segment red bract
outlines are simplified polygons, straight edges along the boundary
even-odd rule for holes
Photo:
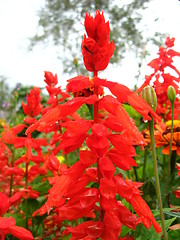
[[[108,65],[111,58],[114,52],[115,47],[114,46],[113,42],[109,43],[109,44],[102,47],[99,46],[94,40],[90,38],[86,38],[86,36],[84,36],[84,40],[82,42],[81,48],[83,56],[84,63],[87,70],[92,72],[97,71],[101,71],[105,69]]]
[[[84,24],[86,32],[88,36],[89,37],[93,39],[101,46],[103,46],[109,43],[109,39],[110,31],[109,21],[107,22],[105,22],[105,19],[102,11],[102,15],[98,10],[94,18],[89,14],[86,13]]]
[[[35,87],[32,89],[31,90],[29,96],[27,93],[27,104],[22,103],[22,106],[25,114],[30,116],[33,117],[39,115],[41,111],[42,107],[40,101],[41,101],[40,92],[39,88]]]

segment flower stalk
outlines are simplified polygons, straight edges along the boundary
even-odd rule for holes
[[[10,183],[10,188],[9,197],[13,196],[12,195],[13,185],[13,174],[11,174]],[[15,155],[15,150],[13,146],[12,153],[12,158],[11,167],[14,167]]]
[[[154,119],[151,115],[152,119],[152,120],[149,121],[149,129],[151,142],[152,150],[153,166],[155,181],[156,191],[158,202],[160,214],[161,224],[162,222],[162,227],[164,238],[164,240],[167,240],[168,238],[166,230],[164,216],[163,211],[163,207],[162,203],[160,186],[159,179],[157,162],[156,153],[155,143],[154,132]],[[152,107],[154,111],[156,111],[157,103],[157,99],[155,91],[151,86],[146,86],[142,91],[142,98]]]
[[[169,154],[168,163],[167,172],[167,176],[165,190],[165,195],[167,195],[167,193],[169,182],[170,164],[171,166],[171,151],[172,147],[173,131],[174,115],[174,104],[176,96],[176,93],[174,87],[170,86],[169,86],[167,90],[167,94],[169,101],[170,99],[171,105],[172,116],[171,127],[171,134],[170,139]]]
[[[160,217],[162,225],[163,232],[164,238],[164,240],[167,240],[168,238],[166,230],[164,217],[163,210],[162,202],[161,197],[160,185],[159,181],[158,170],[156,154],[155,144],[154,133],[154,120],[152,117],[152,119],[149,123],[149,127],[151,140],[152,150],[153,163],[154,175],[155,179],[156,191],[158,202],[160,214]]]

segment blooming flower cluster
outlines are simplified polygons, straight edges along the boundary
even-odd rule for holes
[[[79,149],[78,153],[79,157],[77,162],[69,168],[63,168],[55,178],[46,203],[38,210],[34,213],[34,217],[38,214],[42,215],[52,213],[56,214],[54,219],[58,225],[62,225],[65,220],[72,221],[76,220],[76,226],[66,226],[61,235],[71,234],[71,239],[115,239],[120,238],[122,224],[134,230],[138,224],[143,223],[146,228],[150,228],[151,223],[158,234],[162,231],[150,210],[150,209],[141,196],[140,188],[143,184],[125,179],[122,174],[116,173],[116,169],[120,169],[124,171],[128,170],[137,165],[134,159],[136,155],[134,146],[138,145],[143,147],[146,143],[143,137],[122,106],[124,102],[128,103],[139,112],[143,116],[144,120],[151,120],[151,116],[158,120],[160,119],[147,103],[135,93],[131,92],[128,88],[118,83],[111,82],[98,77],[98,71],[104,70],[107,66],[114,51],[114,46],[113,42],[109,42],[109,37],[110,31],[109,22],[105,22],[103,13],[97,11],[94,19],[90,14],[86,14],[84,25],[87,33],[84,37],[81,47],[85,66],[87,70],[94,73],[93,79],[83,76],[78,76],[69,80],[67,86],[67,91],[73,93],[75,97],[62,104],[53,106],[36,122],[30,126],[26,131],[27,137],[35,130],[41,132],[46,132],[50,130],[57,131],[54,137],[55,147],[53,144],[51,149],[52,153],[51,158],[55,171],[56,160],[55,155],[61,151],[66,156],[70,153]],[[89,120],[84,119],[76,112],[84,103],[93,106],[93,119]],[[133,213],[122,203],[124,198],[134,209],[135,213]],[[103,96],[103,88],[107,87],[113,95]],[[91,89],[91,94],[77,94],[80,93],[85,93],[84,89]],[[80,223],[78,219],[85,219]],[[126,239],[133,239],[128,235]]]
[[[173,65],[173,58],[176,57],[180,57],[180,53],[172,49],[174,45],[175,38],[173,38],[167,37],[165,43],[166,47],[160,47],[158,53],[159,57],[152,60],[148,65],[149,66],[153,69],[153,73],[147,76],[145,76],[145,80],[143,84],[137,91],[137,92],[141,92],[144,87],[148,85],[152,85],[154,87],[157,97],[157,109],[156,111],[159,116],[166,120],[170,120],[172,118],[171,111],[171,105],[169,100],[167,96],[167,90],[170,85],[173,86],[177,94],[177,96],[175,100],[175,109],[174,118],[177,120],[180,112],[179,97],[178,99],[179,91],[179,85],[180,73],[177,68]]]

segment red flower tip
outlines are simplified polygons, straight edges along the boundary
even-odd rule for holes
[[[45,71],[44,74],[45,79],[44,80],[47,84],[48,85],[51,87],[57,85],[58,81],[57,74],[53,75],[51,72]]]
[[[87,33],[88,37],[94,39],[98,44],[98,45],[102,47],[103,46],[108,44],[109,40],[110,29],[109,25],[109,21],[107,22],[105,22],[105,19],[102,11],[102,15],[99,11],[96,11],[95,19],[89,14],[86,13],[84,25]]]
[[[169,35],[166,39],[165,43],[168,48],[169,46],[169,48],[174,46],[174,44],[175,38],[170,38]]]
[[[109,22],[105,22],[105,19],[102,11],[102,15],[99,11],[96,11],[96,15],[94,19],[90,14],[86,13],[84,25],[87,33],[88,38],[87,39],[85,34],[84,36],[84,40],[82,42],[81,47],[84,63],[87,70],[90,71],[95,72],[104,70],[107,66],[114,52],[115,47],[113,43],[114,42],[109,42],[109,38],[110,32]]]

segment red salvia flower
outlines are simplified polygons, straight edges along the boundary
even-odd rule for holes
[[[48,86],[52,87],[57,85],[58,81],[58,79],[57,74],[53,75],[51,72],[45,71],[44,74],[45,79],[44,80],[47,84]]]
[[[27,93],[27,104],[23,103],[22,104],[23,110],[25,114],[31,116],[29,117],[34,117],[40,114],[42,107],[40,101],[41,101],[40,92],[39,88],[35,87],[32,89],[31,90],[29,96]]]
[[[90,71],[94,71],[94,76],[92,80],[83,76],[78,76],[69,80],[67,90],[74,94],[75,98],[53,108],[41,117],[41,119],[27,129],[26,133],[29,134],[35,130],[45,132],[57,123],[61,130],[61,135],[56,133],[53,142],[57,144],[53,151],[52,159],[48,163],[50,168],[52,168],[56,175],[51,182],[53,185],[49,192],[48,198],[45,204],[38,210],[34,212],[33,217],[37,214],[53,213],[57,214],[56,220],[59,224],[66,220],[72,221],[84,217],[88,218],[88,220],[74,227],[66,227],[62,234],[65,235],[71,233],[71,239],[94,239],[98,238],[106,240],[120,238],[122,225],[135,229],[138,224],[142,223],[148,228],[153,225],[158,234],[162,231],[160,227],[156,222],[154,217],[149,208],[141,196],[141,192],[139,189],[143,184],[124,179],[121,175],[116,175],[116,166],[122,170],[128,170],[137,165],[134,159],[136,152],[134,146],[139,145],[143,147],[146,143],[143,137],[139,132],[135,124],[122,107],[122,103],[127,102],[139,112],[143,116],[144,120],[150,120],[153,116],[156,120],[161,121],[158,116],[144,100],[135,93],[131,92],[128,88],[118,83],[114,83],[97,77],[97,72],[106,68],[114,51],[114,44],[109,42],[109,36],[110,32],[109,23],[106,23],[103,15],[97,10],[95,19],[86,13],[85,23],[85,27],[88,37],[85,36],[81,46],[85,67]],[[59,164],[55,167],[56,161],[53,156],[62,150],[65,155],[80,148],[86,144],[85,150],[80,150],[79,155],[79,160],[70,167],[58,173],[59,169]],[[83,104],[88,104],[93,105],[93,120],[85,120],[75,113]],[[116,196],[123,198],[133,206],[137,215],[131,213]],[[111,96],[102,96],[102,91],[103,87],[107,87],[115,97]],[[85,90],[87,90],[91,93],[86,95]],[[100,116],[99,110],[103,111]],[[82,97],[78,97],[80,92]],[[132,239],[128,237],[124,239]]]
[[[159,57],[152,60],[148,65],[149,66],[153,69],[153,73],[148,76],[145,76],[145,81],[142,85],[137,91],[138,93],[141,92],[144,87],[148,85],[152,85],[154,87],[157,97],[157,108],[156,110],[157,114],[164,118],[165,120],[169,120],[172,118],[171,113],[171,104],[168,98],[167,97],[167,90],[170,85],[173,86],[177,94],[174,105],[174,119],[179,119],[180,108],[178,95],[179,93],[180,71],[179,73],[178,69],[173,65],[173,58],[176,57],[180,57],[180,53],[172,49],[174,45],[175,38],[173,38],[167,37],[165,42],[166,46],[164,47],[160,47],[158,53]],[[170,72],[172,73],[168,73],[169,69],[174,70]]]
[[[104,70],[107,66],[114,52],[115,47],[112,41],[109,44],[109,37],[110,31],[109,22],[105,23],[103,12],[102,11],[102,15],[98,10],[96,13],[96,15],[94,19],[90,14],[86,14],[84,25],[88,36],[88,39],[85,34],[84,36],[84,40],[82,41],[81,48],[83,56],[85,66],[87,70],[92,72]]]

